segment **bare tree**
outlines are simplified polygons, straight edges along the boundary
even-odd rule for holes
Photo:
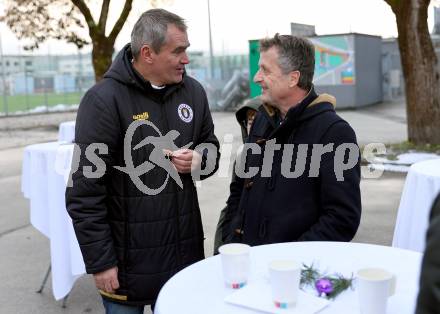
[[[78,48],[82,48],[85,44],[92,44],[92,61],[95,73],[96,82],[100,80],[111,64],[115,41],[128,17],[131,10],[133,0],[126,0],[117,20],[110,32],[106,36],[106,30],[110,0],[102,0],[101,10],[98,21],[95,21],[88,5],[85,0],[8,0],[5,5],[5,15],[1,18],[11,29],[16,34],[19,39],[26,39],[31,40],[31,44],[24,49],[31,49],[38,48],[39,44],[50,38],[62,40],[75,44]],[[78,31],[82,28],[87,28],[89,33],[90,39],[81,37]]]
[[[398,30],[398,41],[405,84],[407,109],[408,140],[416,144],[440,144],[440,80],[438,62],[431,39],[428,28],[427,19],[430,0],[384,0],[391,8],[396,17],[396,21]]]

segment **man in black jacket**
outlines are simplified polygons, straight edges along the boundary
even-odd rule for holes
[[[271,117],[264,111],[258,112],[250,132],[247,148],[243,151],[244,158],[236,170],[237,176],[243,178],[231,183],[231,193],[227,203],[230,209],[229,213],[234,216],[229,232],[228,242],[240,241],[252,245],[294,241],[350,241],[355,234],[359,225],[361,212],[360,184],[360,165],[359,150],[353,129],[334,112],[335,98],[329,95],[317,95],[312,84],[315,57],[313,45],[307,39],[277,34],[274,38],[261,40],[259,69],[253,80],[262,86],[261,100],[277,108],[277,117]]]
[[[440,307],[440,195],[439,193],[432,206],[429,222],[429,227],[426,236],[426,246],[421,267],[419,292],[417,302],[416,314],[435,314],[439,313]]]
[[[76,122],[75,142],[81,153],[78,167],[72,166],[72,184],[66,191],[66,207],[72,219],[77,238],[83,255],[87,273],[93,274],[97,288],[101,294],[107,313],[143,313],[144,304],[154,304],[160,289],[167,280],[181,269],[204,258],[204,237],[196,190],[192,176],[196,170],[210,169],[210,173],[203,173],[202,179],[213,173],[217,168],[219,156],[218,150],[219,144],[214,134],[214,128],[205,92],[199,83],[185,74],[185,65],[189,63],[186,51],[189,45],[184,19],[160,8],[143,13],[133,28],[131,43],[123,48],[102,80],[90,89],[81,101]],[[99,160],[92,158],[98,148]],[[203,145],[212,145],[210,153]]]
[[[242,134],[242,141],[246,142],[251,127],[256,114],[259,109],[264,110],[265,106],[264,107],[259,97],[258,96],[248,100],[237,110],[235,114],[237,122],[240,126]],[[225,217],[230,217],[230,215],[227,215],[228,210],[228,206],[225,206],[221,211],[218,223],[216,228],[214,240],[214,255],[219,254],[218,250],[220,246],[224,244],[224,239],[227,233],[223,234],[223,230],[228,230],[228,226],[230,221],[225,219]],[[238,180],[237,179],[234,171],[232,174],[232,181]],[[235,162],[234,165],[235,168]]]

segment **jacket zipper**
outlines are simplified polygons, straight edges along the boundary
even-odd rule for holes
[[[172,183],[173,193],[176,205],[176,217],[175,222],[177,229],[176,236],[176,240],[177,263],[179,269],[182,265],[181,257],[180,236],[180,232],[179,211],[178,204],[177,189],[175,184]],[[163,133],[167,134],[170,131],[167,114],[165,105],[166,105],[164,100],[161,106],[161,111],[164,118],[164,122],[165,132]],[[172,182],[172,180],[169,181]]]

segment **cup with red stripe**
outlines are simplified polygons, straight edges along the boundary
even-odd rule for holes
[[[226,284],[228,288],[237,289],[239,289],[245,286],[246,284],[246,282],[241,282],[239,283],[230,283],[230,284],[228,283]]]
[[[295,302],[291,303],[284,302],[274,301],[275,307],[278,308],[282,309],[286,309],[294,307],[296,303]]]
[[[232,244],[227,244],[220,247],[219,250],[221,257],[224,280],[227,287],[233,289],[239,289],[245,286],[248,280],[250,265],[250,259],[249,254],[250,250],[250,246],[245,244],[237,243],[230,243]]]
[[[275,260],[269,263],[269,267],[270,283],[272,291],[272,297],[275,307],[282,309],[288,309],[294,307],[296,304],[299,288],[301,272],[301,264],[293,260],[289,260]]]

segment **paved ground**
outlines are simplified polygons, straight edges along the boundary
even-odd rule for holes
[[[12,116],[13,117],[0,117],[0,150],[4,150],[8,148],[21,147],[34,143],[49,141],[53,141],[57,139],[57,134],[58,126],[61,122],[75,120],[76,112],[65,112],[63,113],[50,113],[42,115]]]
[[[35,293],[39,286],[49,263],[49,241],[29,224],[29,201],[23,198],[20,188],[20,181],[23,146],[32,143],[55,140],[57,136],[57,126],[60,122],[74,119],[76,113],[63,113],[26,117],[0,118],[0,206],[0,253],[0,314],[19,313],[104,313],[90,276],[84,276],[78,280],[68,300],[66,309],[61,309],[61,303],[53,300],[50,281],[42,294]],[[396,213],[405,177],[403,174],[385,173],[380,179],[365,179],[361,182],[363,210],[361,225],[354,241],[390,245],[396,217]],[[355,111],[344,111],[340,113],[356,130],[360,144],[375,142],[391,143],[406,140],[405,112],[403,103],[390,103],[378,105]],[[211,255],[215,228],[220,211],[223,207],[228,194],[229,177],[223,178],[216,175],[202,183],[199,189],[199,195],[206,237],[205,246],[207,255]],[[225,134],[230,133],[234,135],[234,147],[237,147],[240,140],[239,130],[232,113],[220,113],[213,114],[217,135],[222,143]],[[222,156],[220,173],[229,174],[231,170],[224,167],[229,156]]]

